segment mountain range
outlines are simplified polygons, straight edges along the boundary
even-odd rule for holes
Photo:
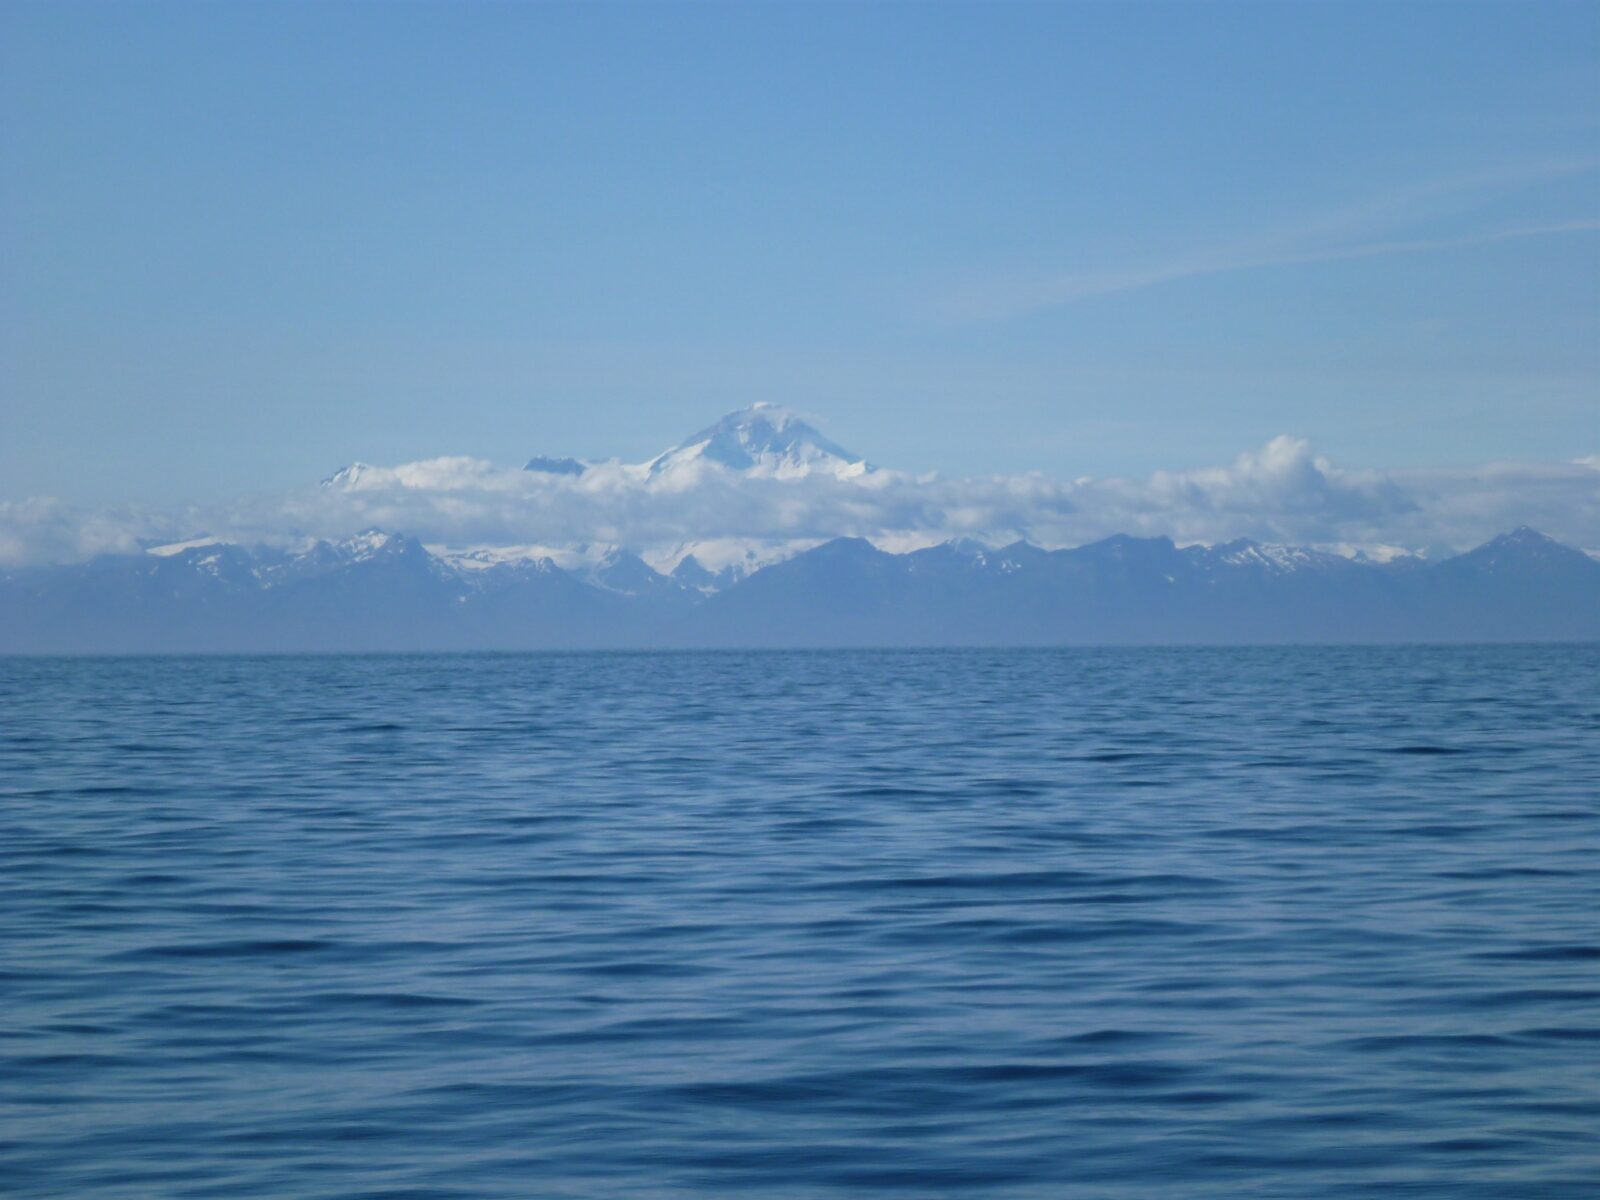
[[[1022,540],[958,538],[896,554],[861,537],[722,539],[631,547],[600,541],[544,545],[430,545],[402,532],[373,528],[349,537],[254,545],[204,535],[65,565],[19,567],[0,574],[0,652],[333,651],[351,650],[1176,643],[1600,640],[1600,561],[1525,527],[1442,562],[1392,550],[1369,557],[1245,540],[1180,547],[1168,538],[1115,536],[1071,549],[1045,549]],[[644,501],[733,480],[785,494],[807,481],[846,491],[878,488],[887,474],[838,445],[789,410],[762,404],[735,412],[643,463],[535,456],[524,470],[556,478],[557,488],[635,488]],[[443,459],[399,469],[352,463],[321,482],[329,497],[386,498],[412,487],[434,487],[464,460]]]
[[[998,548],[964,539],[896,555],[858,538],[836,538],[739,578],[719,579],[690,555],[665,574],[626,550],[610,549],[560,566],[553,557],[454,556],[433,551],[406,535],[375,531],[294,551],[200,539],[69,565],[15,569],[0,576],[0,652],[377,651],[491,649],[1595,640],[1600,639],[1600,561],[1524,527],[1446,561],[1360,561],[1314,550],[1243,541],[1181,548],[1168,539],[1118,536],[1073,549],[1048,550],[1021,542]]]

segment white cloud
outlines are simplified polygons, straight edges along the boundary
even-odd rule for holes
[[[1283,435],[1223,466],[1132,478],[1059,480],[1036,474],[943,479],[884,470],[862,477],[751,478],[708,464],[689,479],[652,480],[622,463],[603,464],[579,477],[507,469],[476,458],[442,458],[363,472],[357,486],[304,489],[206,508],[88,510],[44,498],[0,503],[0,564],[60,562],[206,535],[246,542],[298,543],[313,537],[342,537],[372,526],[405,532],[430,544],[463,547],[623,544],[670,563],[689,546],[807,545],[836,535],[867,536],[886,546],[913,546],[964,534],[996,541],[1022,537],[1046,546],[1074,545],[1119,532],[1209,543],[1244,536],[1266,541],[1345,547],[1403,546],[1436,552],[1464,548],[1524,523],[1577,546],[1600,547],[1600,456],[1562,463],[1509,463],[1381,471],[1340,467],[1320,456],[1303,440]]]
[[[168,539],[187,526],[188,518],[181,512],[158,512],[128,508],[93,510],[68,505],[49,497],[37,497],[14,501],[0,501],[0,565],[82,560],[104,553],[124,553],[137,549],[143,541]]]

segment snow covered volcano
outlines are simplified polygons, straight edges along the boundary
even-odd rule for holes
[[[794,480],[817,476],[845,481],[865,476],[876,470],[862,458],[838,445],[790,410],[763,402],[730,413],[677,445],[644,462],[599,461],[539,454],[529,459],[522,470],[535,474],[580,479],[594,472],[621,472],[623,477],[676,490],[700,477],[708,468],[754,478]],[[352,463],[322,480],[322,489],[341,492],[378,490],[388,487],[451,487],[484,482],[484,477],[496,469],[492,463],[458,456],[435,458],[388,469],[360,462]]]
[[[789,479],[821,474],[841,479],[854,478],[874,469],[860,457],[833,442],[790,410],[764,402],[731,413],[645,464],[651,478],[678,474],[708,463],[755,476]]]

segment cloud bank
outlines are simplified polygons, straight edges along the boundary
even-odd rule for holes
[[[1281,436],[1223,466],[1189,471],[1158,471],[1148,477],[1062,480],[1036,474],[951,478],[881,470],[850,480],[819,474],[791,480],[754,476],[710,463],[662,480],[620,463],[597,464],[580,476],[542,474],[459,457],[361,469],[352,483],[245,497],[226,504],[162,509],[82,509],[46,497],[0,502],[0,564],[15,566],[72,561],[205,535],[246,543],[295,544],[382,527],[450,547],[615,544],[662,556],[673,547],[720,541],[803,543],[839,536],[864,536],[896,549],[967,535],[997,542],[1022,538],[1047,547],[1076,545],[1115,533],[1170,536],[1180,543],[1225,541],[1236,537],[1382,553],[1385,546],[1437,554],[1464,549],[1523,523],[1585,549],[1600,549],[1600,455],[1565,462],[1499,463],[1465,467],[1382,470],[1343,468],[1318,455],[1303,439]]]

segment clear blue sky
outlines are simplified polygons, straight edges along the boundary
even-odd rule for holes
[[[959,473],[1036,469],[1068,477],[1207,465],[1288,432],[1348,465],[1408,465],[1600,454],[1600,5],[1508,4],[667,5],[5,4],[0,11],[0,496],[162,502],[304,483],[352,459],[389,463],[453,452],[513,462],[535,453],[644,458],[731,408],[764,399],[807,410],[847,446],[885,465]]]

